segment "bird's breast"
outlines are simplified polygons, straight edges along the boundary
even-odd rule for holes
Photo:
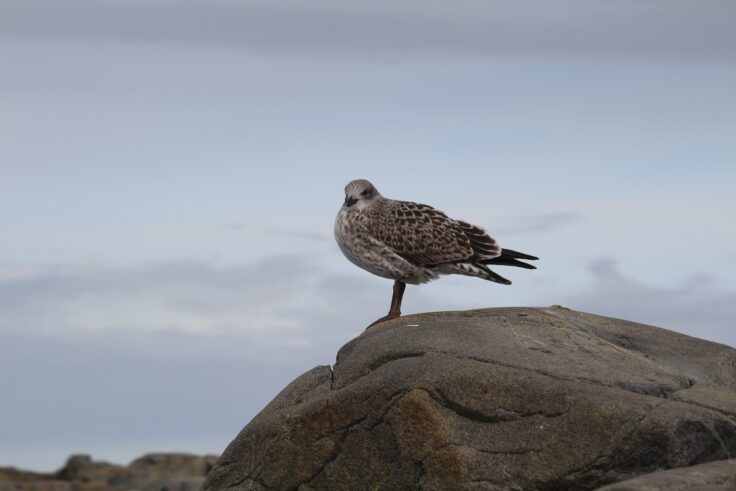
[[[397,278],[397,272],[387,259],[388,251],[383,250],[387,247],[372,240],[359,217],[351,215],[347,210],[341,209],[336,218],[334,230],[335,239],[341,251],[350,262],[363,269],[379,276],[393,279]]]
[[[353,217],[351,217],[348,211],[343,208],[338,212],[335,222],[334,231],[335,238],[338,245],[341,250],[346,257],[355,263],[354,258],[360,255],[362,247],[359,243],[361,240],[362,235],[359,222]]]

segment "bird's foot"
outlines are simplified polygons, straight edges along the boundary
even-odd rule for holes
[[[366,330],[371,328],[372,327],[385,321],[386,321],[400,317],[400,312],[396,313],[390,313],[387,315],[378,319],[369,325],[366,329]]]

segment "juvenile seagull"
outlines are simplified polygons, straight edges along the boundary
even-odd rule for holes
[[[345,200],[336,217],[334,232],[336,240],[343,254],[354,264],[378,276],[395,280],[389,313],[370,325],[401,316],[400,308],[406,284],[421,284],[447,274],[458,274],[477,277],[509,286],[510,281],[489,269],[487,265],[504,265],[533,269],[537,268],[518,259],[537,260],[536,257],[500,247],[494,239],[482,228],[463,221],[450,218],[442,212],[424,204],[387,199],[367,180],[361,179],[350,182],[345,188]]]

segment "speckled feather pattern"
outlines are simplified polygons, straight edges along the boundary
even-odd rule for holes
[[[427,205],[381,198],[357,216],[365,225],[366,229],[371,236],[385,243],[405,259],[422,266],[435,266],[439,264],[485,258],[493,258],[499,254],[499,249],[494,240],[481,229],[460,221],[453,220],[443,213]]]
[[[378,195],[368,205],[361,209],[340,208],[335,224],[335,237],[342,251],[351,262],[379,276],[415,284],[431,281],[443,274],[459,274],[482,277],[495,281],[486,272],[487,268],[472,262],[498,257],[502,250],[483,228],[452,218],[428,205],[388,199]]]

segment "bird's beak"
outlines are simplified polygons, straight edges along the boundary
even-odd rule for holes
[[[351,198],[353,197],[346,196],[344,203],[345,206],[349,208],[350,207],[354,205],[358,200],[355,198]]]

